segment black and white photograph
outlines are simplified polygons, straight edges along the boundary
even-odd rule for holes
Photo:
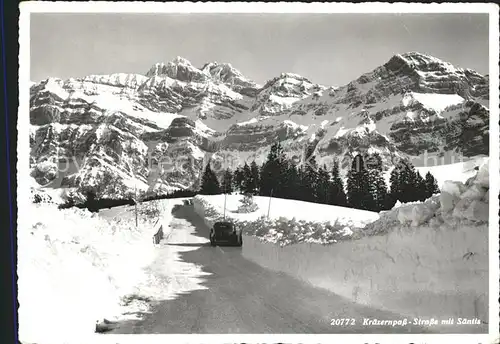
[[[20,22],[18,145],[18,264],[19,339],[22,344],[139,343],[199,342],[202,334],[226,334],[224,342],[278,341],[283,342],[383,342],[381,335],[400,334],[402,342],[449,342],[492,343],[498,339],[498,208],[499,183],[498,8],[492,4],[405,4],[209,3],[81,3],[57,2],[22,2]],[[222,343],[214,337],[206,337],[204,343]]]

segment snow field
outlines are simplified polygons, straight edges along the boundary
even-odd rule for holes
[[[169,218],[160,219],[155,227],[156,218],[139,217],[139,227],[135,228],[135,217],[124,207],[116,214],[108,217],[75,208],[60,210],[53,204],[42,203],[31,205],[29,227],[20,228],[18,232],[18,247],[20,253],[18,257],[19,329],[20,338],[23,343],[66,343],[75,338],[85,338],[94,333],[96,322],[104,318],[111,320],[135,317],[134,313],[141,311],[148,311],[148,304],[140,298],[146,296],[150,298],[163,292],[159,281],[154,281],[144,268],[153,261],[156,253],[152,241],[152,236],[160,224],[165,223]]]
[[[453,163],[451,164],[441,164],[437,166],[421,167],[416,167],[416,168],[424,178],[425,174],[430,171],[431,173],[436,179],[440,188],[442,187],[444,182],[448,180],[459,181],[464,183],[471,177],[476,176],[477,171],[473,169],[477,166],[480,166],[489,159],[486,157],[480,157],[471,160]],[[439,158],[437,161],[439,164]]]
[[[378,213],[355,209],[286,199],[272,198],[261,196],[254,196],[253,198],[258,207],[257,211],[250,213],[237,213],[238,208],[243,195],[235,194],[227,195],[226,202],[226,216],[239,221],[255,221],[263,216],[267,216],[270,200],[270,219],[275,220],[283,217],[291,219],[294,218],[298,221],[315,222],[328,222],[333,223],[337,222],[355,227],[361,227],[379,218]],[[217,195],[211,196],[197,195],[195,200],[208,202],[213,207],[216,212],[222,214],[224,210],[224,195]]]
[[[442,94],[424,93],[410,92],[403,97],[402,102],[404,106],[408,106],[414,101],[421,103],[425,108],[432,109],[439,113],[445,110],[447,107],[463,103],[464,99],[460,96],[456,94]]]

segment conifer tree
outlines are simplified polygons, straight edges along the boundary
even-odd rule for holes
[[[395,201],[401,201],[402,196],[402,188],[400,180],[400,171],[399,169],[401,165],[397,164],[391,172],[390,177],[390,192],[391,198]]]
[[[251,194],[255,186],[252,177],[250,166],[245,162],[243,167],[242,170],[243,179],[242,188],[242,192],[245,194]]]
[[[433,175],[428,171],[425,177],[425,184],[426,198],[428,198],[432,196],[432,195],[440,192],[437,181]]]
[[[377,152],[368,157],[370,163],[367,167],[369,171],[369,181],[371,197],[371,202],[369,208],[373,211],[380,211],[386,208],[388,190],[383,175],[383,168],[381,156]]]
[[[201,194],[208,195],[213,195],[221,193],[220,186],[219,182],[216,175],[215,174],[212,170],[210,165],[210,161],[209,161],[206,166],[203,174],[202,179],[200,191]]]
[[[260,194],[264,196],[268,196],[272,193],[278,197],[279,194],[283,192],[284,182],[280,179],[286,174],[286,158],[281,144],[278,142],[272,145],[265,162],[262,167],[260,178]]]
[[[251,193],[254,195],[258,194],[259,190],[260,180],[259,181],[260,175],[260,170],[256,162],[252,161],[250,165],[250,169],[251,181],[252,181],[251,186]]]
[[[330,196],[330,193],[329,195],[331,181],[330,180],[330,175],[325,164],[318,169],[316,187],[316,192],[315,190],[316,198],[315,202],[323,204],[328,204]]]
[[[300,200],[302,191],[301,186],[301,182],[298,169],[296,165],[291,162],[289,162],[287,166],[286,175],[284,182],[284,188],[285,188],[283,197],[289,199],[293,199]]]
[[[369,170],[369,176],[371,197],[373,200],[370,210],[377,211],[385,210],[388,202],[387,198],[388,196],[387,186],[385,182],[384,178],[380,170],[376,169]]]
[[[307,184],[306,171],[305,166],[303,165],[298,165],[296,171],[297,171],[297,175],[298,183],[296,190],[296,195],[295,199],[303,201],[307,201],[307,197],[309,185]]]
[[[223,174],[222,183],[221,188],[223,193],[227,193],[229,194],[233,192],[233,176],[232,172],[228,169],[226,169]]]
[[[344,189],[344,184],[340,175],[339,164],[337,159],[334,159],[333,166],[331,175],[331,180],[329,188],[329,199],[328,204],[342,206],[346,206],[347,202],[346,195]]]
[[[233,190],[237,191],[241,193],[243,192],[243,183],[244,177],[243,173],[242,168],[238,166],[235,171],[233,175]]]
[[[425,182],[420,174],[410,162],[406,160],[399,161],[391,173],[390,183],[391,181],[391,195],[394,201],[398,200],[403,203],[422,200],[425,200]]]
[[[84,204],[87,209],[91,212],[96,212],[98,209],[97,205],[97,201],[96,192],[93,190],[87,190],[85,194],[85,200]]]
[[[421,201],[425,201],[427,197],[427,192],[426,187],[425,180],[418,171],[415,171],[415,173],[413,183],[414,192],[415,196],[415,200]]]
[[[315,158],[312,154],[307,160],[304,166],[304,173],[303,178],[304,176],[303,186],[304,200],[311,202],[316,202],[318,198],[317,192],[318,188],[318,168],[317,163]]]
[[[359,153],[353,160],[348,174],[347,189],[347,195],[349,206],[360,209],[368,210],[373,207],[373,199],[370,192],[369,175],[364,163],[363,157]]]

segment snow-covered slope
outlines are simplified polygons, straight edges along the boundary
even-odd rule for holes
[[[33,188],[32,192],[46,201],[29,205],[29,214],[18,228],[18,262],[19,336],[22,343],[40,344],[69,343],[90,343],[101,342],[95,336],[96,322],[102,323],[103,319],[118,321],[137,318],[148,312],[155,301],[171,300],[186,292],[206,288],[201,283],[201,278],[207,274],[194,264],[182,261],[179,257],[180,252],[196,249],[192,247],[171,247],[153,244],[152,237],[161,225],[165,236],[171,235],[171,229],[183,224],[170,216],[174,206],[182,204],[183,199],[173,199],[140,203],[138,207],[139,217],[138,228],[135,224],[134,207],[126,206],[102,210],[98,214],[74,208],[61,210],[54,204],[48,202],[49,198],[45,191]],[[173,236],[185,236],[187,241],[201,239],[183,230]]]
[[[471,157],[488,154],[488,79],[471,70],[458,68],[431,56],[413,52],[391,57],[387,63],[341,87],[329,87],[316,84],[302,76],[284,72],[261,87],[228,63],[209,62],[199,69],[182,57],[152,66],[145,75],[133,74],[91,75],[83,78],[63,80],[51,78],[31,86],[30,111],[31,130],[30,134],[32,175],[40,184],[58,187],[75,187],[80,190],[102,184],[111,178],[116,186],[102,193],[109,195],[119,194],[133,185],[142,191],[156,193],[177,188],[195,187],[204,162],[210,157],[222,167],[234,167],[246,160],[262,162],[271,144],[280,140],[288,156],[302,157],[306,151],[315,155],[318,162],[329,165],[333,157],[340,157],[345,168],[354,154],[378,152],[383,158],[385,168],[389,168],[395,158],[410,157],[416,166],[427,166],[427,158],[448,155]],[[72,167],[61,170],[61,164]]]

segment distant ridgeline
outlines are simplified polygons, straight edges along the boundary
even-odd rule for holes
[[[395,166],[394,161],[407,159],[417,166],[431,166],[427,163],[452,154],[468,159],[489,155],[489,77],[418,52],[411,52],[390,57],[386,63],[340,87],[320,85],[298,74],[282,73],[261,86],[247,78],[229,63],[209,62],[199,69],[181,56],[169,62],[156,64],[144,74],[130,74],[94,75],[64,80],[52,78],[33,84],[30,89],[30,160],[31,176],[40,184],[77,190],[83,196],[89,187],[99,187],[95,198],[121,199],[135,186],[143,192],[162,196],[175,189],[198,190],[207,162],[224,166],[213,170],[219,180],[227,167],[233,172],[254,161],[259,168],[264,164],[272,143],[280,142],[284,156],[296,162],[305,156],[314,158],[318,168],[322,168],[320,180],[324,182],[327,173],[331,178],[335,160],[340,171],[348,171],[355,156],[379,153],[384,173]],[[298,181],[277,184],[293,188],[302,178],[298,170],[286,176]],[[280,187],[272,193],[292,198],[294,190],[285,191]],[[356,194],[357,187],[348,183],[346,191]],[[371,201],[362,201],[364,207],[376,208]],[[308,198],[324,202],[325,194]]]
[[[111,208],[120,206],[131,205],[135,205],[136,201],[132,198],[126,199],[96,198],[95,194],[91,192],[87,192],[84,202],[76,202],[73,198],[69,197],[66,199],[65,203],[59,205],[59,209],[67,209],[72,207],[76,207],[82,209],[87,209],[92,212],[97,212],[101,209]],[[198,193],[190,190],[177,190],[167,194],[150,196],[142,198],[137,202],[145,202],[155,200],[189,197],[193,197]]]

